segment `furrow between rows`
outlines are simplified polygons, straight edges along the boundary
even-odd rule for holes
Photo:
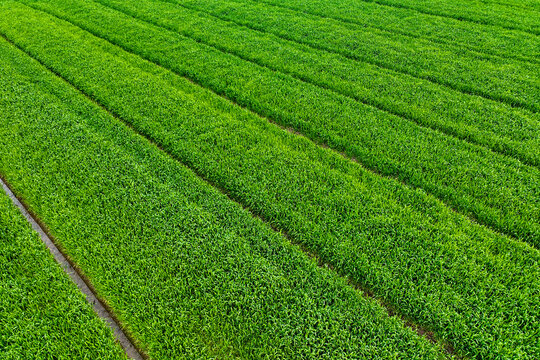
[[[144,358],[127,335],[123,331],[121,326],[117,321],[111,310],[101,301],[95,293],[89,280],[77,271],[77,265],[72,263],[69,259],[57,246],[44,229],[35,215],[30,213],[27,208],[16,196],[0,175],[0,183],[3,189],[6,194],[38,235],[41,240],[50,252],[57,263],[85,297],[87,303],[91,305],[97,316],[113,331],[115,339],[121,346],[128,357],[135,360],[143,360]],[[66,355],[75,356],[73,353]],[[47,286],[51,284],[43,284]],[[28,315],[33,316],[33,314]]]

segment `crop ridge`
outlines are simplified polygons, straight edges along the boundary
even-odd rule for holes
[[[403,322],[405,326],[411,329],[420,336],[424,337],[434,344],[443,346],[443,347],[447,354],[456,359],[468,359],[465,357],[457,354],[456,350],[452,344],[436,336],[434,332],[425,327],[419,325],[415,323],[409,318],[400,313],[394,306],[375,294],[375,293],[339,270],[334,266],[323,259],[304,245],[292,240],[287,232],[282,231],[269,224],[273,230],[280,233],[285,237],[293,244],[297,246],[309,257],[315,261],[319,267],[329,269],[340,276],[347,284],[357,290],[363,296],[374,301],[384,308],[390,317],[396,316]],[[267,223],[260,215],[252,214],[266,223]]]
[[[525,165],[540,169],[540,165],[536,164],[528,159],[510,151],[504,151],[472,139],[464,134],[462,135],[445,126],[434,124],[429,124],[412,116],[389,109],[389,108],[358,96],[354,96],[340,90],[332,88],[325,84],[314,81],[304,76],[297,75],[289,71],[271,66],[220,46],[214,45],[191,35],[178,32],[169,27],[157,23],[134,15],[111,5],[101,3],[100,0],[91,0],[101,5],[119,12],[134,19],[157,27],[181,36],[191,39],[196,42],[217,50],[221,52],[238,58],[242,60],[281,74],[288,76],[305,83],[309,84],[338,95],[346,97],[354,101],[380,111],[400,118],[415,124],[422,128],[431,130],[452,138],[468,143],[472,145],[481,147],[490,151],[516,160]],[[182,76],[222,97],[226,97],[218,92],[203,85],[187,75],[181,75],[168,68],[167,69],[181,76]],[[159,65],[137,53],[123,48],[124,50],[137,55],[154,64]],[[102,38],[88,29],[83,29],[96,36]],[[267,117],[251,109],[251,112],[256,113],[260,116]],[[227,97],[226,98],[239,106],[237,102]],[[219,19],[218,17],[211,14],[207,15]],[[69,22],[70,21],[58,16],[57,17]],[[110,41],[108,41],[114,45],[121,46]],[[198,10],[192,10],[195,12],[203,12]],[[55,17],[55,14],[47,13]],[[222,21],[231,22],[228,19]],[[258,30],[252,29],[251,30],[258,32]],[[472,94],[468,96],[478,96]]]
[[[261,221],[275,232],[280,234],[307,256],[317,263],[318,267],[330,270],[357,291],[358,295],[372,300],[384,308],[390,317],[398,317],[406,327],[411,329],[420,336],[425,338],[434,344],[441,346],[447,354],[454,358],[463,359],[467,358],[457,355],[453,345],[437,337],[432,331],[427,328],[415,323],[381,298],[375,295],[375,293],[358,282],[345,275],[306,246],[297,242],[284,230],[277,228],[261,214],[233,198],[226,190],[180,159],[173,155],[159,144],[136,128],[117,114],[110,110],[95,99],[81,90],[67,79],[27,52],[0,32],[0,36],[52,73],[58,78],[120,122],[138,136],[154,146],[165,155],[188,169],[197,177],[217,190],[228,199],[247,211],[251,216]],[[96,291],[91,282],[80,270],[77,265],[64,251],[59,243],[55,239],[53,243],[85,282],[89,288],[103,304],[115,322],[121,324],[106,300],[98,296]],[[47,227],[30,209],[22,200],[18,198],[24,208],[50,238],[54,239]],[[126,331],[126,336],[134,345],[139,342]],[[136,350],[146,359],[150,359],[143,351],[138,348]],[[296,135],[312,141],[296,131]],[[0,182],[7,183],[0,174]],[[283,129],[282,126],[271,123]]]
[[[505,29],[511,30],[515,30],[528,33],[534,35],[540,35],[540,33],[533,31],[527,30],[520,27],[511,26],[499,24],[490,23],[486,21],[476,20],[476,19],[454,16],[439,13],[422,9],[420,9],[402,4],[386,3],[388,2],[377,0],[359,0],[367,3],[371,2],[383,6],[397,8],[401,8],[410,10],[429,15],[431,15],[443,18],[449,18],[465,22],[474,23],[484,25],[499,27]]]
[[[125,353],[130,359],[139,360],[145,360],[149,359],[148,355],[140,348],[139,343],[122,323],[108,303],[106,299],[100,296],[93,285],[91,280],[85,275],[79,267],[65,251],[62,246],[52,234],[49,229],[24,201],[24,199],[17,195],[10,184],[6,180],[2,173],[0,175],[0,184],[4,191],[34,230],[38,232],[40,240],[44,243],[56,262],[64,272],[77,287],[78,290],[85,295],[85,299],[92,307],[97,316],[112,330],[116,340],[121,346]],[[2,35],[3,38],[14,46],[18,47],[7,39]]]
[[[269,2],[265,0],[261,0],[260,2],[270,6],[282,8],[290,10],[299,13],[317,17],[324,19],[329,19],[346,24],[348,24],[365,28],[373,28],[385,32],[423,40],[436,44],[462,48],[480,55],[485,55],[490,57],[494,57],[502,59],[512,60],[525,62],[533,64],[540,63],[540,59],[536,59],[527,57],[509,56],[505,56],[473,48],[467,47],[467,45],[460,42],[452,42],[430,37],[423,37],[420,35],[415,35],[408,32],[398,30],[393,28],[391,29],[386,28],[372,24],[367,25],[354,20],[336,16],[317,14],[317,13],[291,6]],[[248,1],[256,3],[256,1],[248,0]],[[494,25],[486,24],[486,26],[492,26]],[[435,16],[430,14],[429,14],[424,15]],[[376,3],[378,5],[382,4]]]
[[[525,109],[534,113],[539,113],[538,109],[534,106],[527,104],[520,100],[514,99],[510,99],[505,96],[495,96],[485,93],[484,91],[458,87],[449,82],[445,82],[437,80],[430,76],[426,76],[414,74],[413,72],[383,64],[383,63],[356,56],[351,55],[346,52],[340,52],[317,44],[299,40],[292,37],[287,37],[275,31],[267,31],[262,29],[257,29],[250,25],[245,24],[216,15],[217,18],[230,21],[239,25],[241,25],[253,30],[257,30],[268,34],[272,34],[285,40],[291,41],[322,51],[343,56],[353,61],[367,63],[384,69],[389,70],[427,81],[439,86],[445,87],[464,94],[478,96],[485,99],[503,103],[514,108],[518,108]],[[182,4],[172,0],[158,0],[165,2],[184,7],[188,9],[195,10],[210,14],[211,13]]]
[[[90,30],[69,21],[62,17],[37,8],[36,11],[42,12],[66,22],[85,31],[98,38],[122,49],[123,50],[175,75],[183,78],[189,81],[193,84],[214,94],[220,97],[258,117],[276,126],[285,131],[291,132],[291,129],[296,134],[316,145],[328,149],[344,158],[361,166],[361,168],[379,177],[395,181],[404,186],[411,189],[420,189],[428,194],[453,212],[465,217],[476,224],[486,228],[493,232],[507,237],[515,241],[526,244],[535,249],[539,248],[524,240],[517,238],[510,233],[499,230],[494,226],[486,223],[470,212],[466,212],[458,209],[423,187],[405,182],[394,175],[384,174],[364,164],[353,156],[332,147],[321,141],[313,139],[295,129],[282,125],[268,117],[252,110],[227,96],[202,85],[188,76],[165,67],[121,45],[112,42]],[[63,77],[51,69],[42,63],[46,67],[60,77]],[[20,48],[23,51],[28,54],[25,50]],[[100,104],[101,107],[105,108]]]

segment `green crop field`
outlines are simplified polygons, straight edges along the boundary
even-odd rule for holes
[[[75,285],[71,283],[68,277],[55,262],[30,226],[4,193],[0,193],[0,355],[2,359],[126,359],[120,347],[116,345],[111,331],[100,321]]]
[[[146,359],[540,359],[540,2],[536,0],[218,0],[0,0],[0,175],[88,283]],[[47,252],[3,193],[0,202],[0,359],[93,359],[126,358],[110,331]]]

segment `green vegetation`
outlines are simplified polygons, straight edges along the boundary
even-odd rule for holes
[[[427,0],[422,1],[410,0],[366,0],[377,3],[402,8],[414,9],[420,12],[453,18],[455,19],[474,22],[481,24],[488,24],[510,29],[517,29],[530,32],[537,35],[540,35],[540,8],[538,2],[534,0],[527,1],[520,1],[514,0],[501,3],[496,1],[482,1],[476,0],[472,2],[467,0],[448,1],[444,0]]]
[[[425,79],[465,92],[523,107],[533,111],[540,111],[540,80],[530,75],[537,73],[538,64],[530,64],[515,60],[489,56],[446,45],[436,44],[426,40],[386,32],[381,30],[348,24],[328,18],[323,18],[265,4],[230,0],[168,0],[190,8],[208,12],[227,20],[233,21],[246,26],[320,49],[340,54],[355,60],[363,61]]]
[[[290,127],[353,157],[368,167],[382,174],[396,177],[406,183],[430,192],[459,210],[500,231],[538,246],[540,242],[540,223],[529,220],[540,217],[540,171],[536,167],[526,166],[515,160],[419,126],[410,121],[378,110],[331,91],[271,70],[203,45],[191,39],[131,18],[121,13],[87,1],[59,1],[31,3],[65,18],[131,51],[189,78],[286,127]],[[25,46],[39,59],[116,112],[126,111],[130,122],[137,124],[142,121],[131,117],[150,112],[145,103],[139,105],[141,110],[136,110],[134,101],[124,101],[127,95],[122,94],[125,80],[118,75],[118,84],[111,84],[106,75],[100,88],[87,72],[81,72],[80,68],[103,68],[101,64],[90,65],[88,57],[81,57],[77,54],[93,51],[82,46],[75,46],[62,37],[46,42],[40,39],[49,30],[19,14],[10,6],[5,18],[20,19],[7,21],[0,25],[12,40]],[[538,142],[538,126],[530,122],[523,134],[530,134]],[[223,154],[219,148],[208,149],[218,158]],[[149,94],[159,104],[164,103],[156,94]],[[110,88],[114,88],[112,96],[119,99],[113,101],[109,95]],[[149,116],[153,119],[165,116],[159,113]],[[235,191],[250,193],[249,188]],[[17,11],[28,12],[21,5]],[[510,116],[505,123],[511,128]],[[259,168],[267,177],[268,170]],[[99,50],[94,57],[99,61]],[[200,146],[198,139],[193,146]],[[529,153],[539,155],[538,150]],[[146,130],[154,138],[152,131]]]
[[[333,276],[331,270],[321,270],[274,232],[177,163],[176,158],[263,219],[378,296],[404,316],[434,331],[436,336],[453,344],[460,355],[482,358],[539,358],[540,350],[537,339],[540,295],[540,252],[529,245],[495,233],[454,212],[429,195],[367,171],[359,165],[248,112],[185,79],[52,16],[8,1],[1,8],[0,33],[173,156],[169,158],[67,87],[18,55],[8,64],[23,76],[10,75],[8,83],[22,78],[27,86],[6,85],[10,99],[28,99],[25,106],[14,100],[0,134],[13,151],[0,157],[0,168],[90,278],[147,352],[159,359],[180,354],[229,357],[306,357],[353,358],[372,355],[402,358],[428,358],[435,349]],[[111,25],[107,32],[126,48],[139,43],[141,55],[160,57],[161,65],[172,68],[195,52],[200,63],[214,64],[213,70],[228,82],[234,57],[228,56],[231,66],[222,70],[210,52],[198,52],[179,36],[164,38],[166,32],[142,23],[109,16],[97,6],[90,12],[81,7],[79,12],[98,24],[96,17]],[[500,165],[507,169],[500,175],[534,171],[512,160],[472,146],[459,161],[470,161],[487,174]],[[433,158],[454,154],[467,144],[426,129]],[[268,78],[252,78],[248,62],[234,75],[252,79],[253,87],[244,82],[246,98]],[[531,175],[521,187],[502,178],[496,182],[534,193],[539,178]],[[407,132],[390,121],[372,129],[373,139],[385,138],[381,133],[387,126],[399,134]],[[272,97],[286,105],[285,87],[275,87]]]
[[[152,359],[191,358],[195,359],[238,358],[304,359],[379,358],[435,359],[443,357],[441,350],[409,329],[374,302],[365,298],[330,271],[323,269],[278,234],[168,156],[37,64],[2,40],[0,44],[1,67],[7,76],[0,77],[0,86],[3,96],[0,136],[11,151],[0,153],[0,167],[6,179],[48,226],[51,232],[113,309],[119,318]],[[189,96],[175,92],[177,104],[191,108],[194,102]],[[138,82],[134,78],[124,80]]]
[[[510,155],[535,166],[540,166],[540,115],[516,109],[504,104],[465,94],[419,79],[348,59],[342,56],[315,49],[268,34],[262,33],[183,7],[159,1],[96,0],[101,3],[138,18],[166,28],[216,48],[273,70],[288,74],[309,83],[332,90],[391,113],[472,142],[486,146],[495,151]],[[62,1],[64,12],[53,11],[61,15],[77,11],[81,5]],[[82,7],[93,13],[101,14],[100,9],[86,2]],[[131,46],[129,48],[139,52],[139,48]],[[224,91],[214,86],[214,92]],[[210,87],[211,82],[202,80]]]
[[[462,21],[457,19],[427,14],[406,8],[381,5],[376,2],[369,2],[354,0],[262,0],[261,2],[346,22],[363,26],[368,26],[391,32],[427,39],[435,42],[453,44],[479,52],[534,62],[540,62],[540,46],[537,36],[519,31],[505,29],[495,26],[488,26]],[[469,8],[471,0],[467,0],[465,7]],[[461,9],[465,8],[461,4]],[[521,20],[525,16],[520,16]],[[539,12],[536,16],[540,16]]]
[[[0,188],[0,358],[4,360],[27,359],[89,359],[125,359],[122,349],[116,344],[111,330],[99,319],[78,289],[61,269],[40,239],[2,190]],[[4,110],[9,97],[1,96],[0,101],[0,108]],[[2,111],[2,128],[8,115]],[[5,87],[6,77],[2,76],[2,92]],[[0,54],[4,55],[5,43],[2,42]],[[7,153],[2,150],[2,158]],[[11,74],[7,70],[3,75]]]

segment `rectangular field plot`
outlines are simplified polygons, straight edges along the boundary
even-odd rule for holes
[[[476,2],[363,0],[201,0],[0,0],[0,173],[92,286],[142,354],[150,359],[370,359],[540,359],[540,47],[537,41],[537,20],[517,17],[540,13],[535,1],[487,0],[484,14]],[[102,337],[91,349],[123,357],[121,348]],[[8,293],[4,298],[9,313],[16,313],[17,294]],[[66,311],[57,321],[78,322],[78,316]]]

